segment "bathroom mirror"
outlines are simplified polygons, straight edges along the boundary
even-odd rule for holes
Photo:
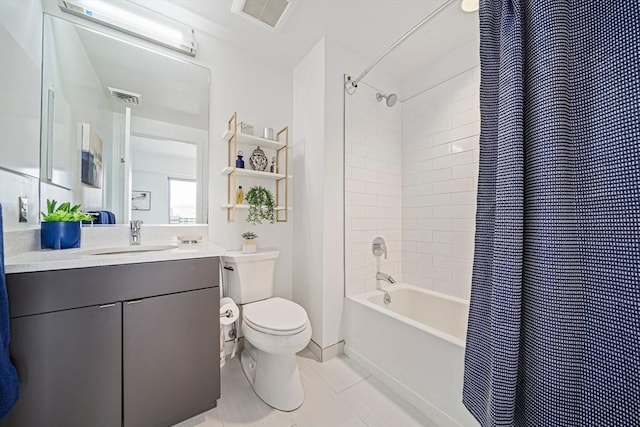
[[[45,14],[43,22],[42,117],[41,158],[41,206],[45,206],[46,199],[67,200],[82,204],[83,211],[100,211],[99,223],[125,223],[133,219],[143,220],[147,224],[163,224],[206,223],[207,215],[208,148],[210,75],[206,68],[116,36]]]

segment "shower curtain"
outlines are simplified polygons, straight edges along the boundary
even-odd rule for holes
[[[483,0],[480,7],[481,103],[480,166],[477,212],[475,254],[465,364],[463,403],[483,426],[640,426],[640,4],[637,0],[611,1],[531,0]]]

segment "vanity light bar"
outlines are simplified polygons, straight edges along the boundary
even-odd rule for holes
[[[158,13],[127,1],[83,0],[58,0],[59,7],[63,11],[157,44],[191,56],[195,57],[197,48],[196,47],[195,30],[183,24],[173,20]]]

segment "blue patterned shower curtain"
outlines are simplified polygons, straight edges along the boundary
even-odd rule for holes
[[[481,103],[480,170],[478,192],[475,256],[466,352],[463,403],[483,426],[588,426],[607,427],[640,426],[640,0],[573,1],[569,0],[482,0],[480,9]]]

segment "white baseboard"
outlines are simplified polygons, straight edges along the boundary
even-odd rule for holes
[[[319,361],[324,362],[332,358],[334,358],[344,354],[344,348],[345,342],[341,341],[337,343],[325,348],[321,348],[318,344],[311,340],[307,347],[316,357]]]
[[[309,349],[314,355],[317,359],[321,361],[322,359],[322,348],[316,343],[312,340],[311,339],[308,345],[307,344],[307,349]]]
[[[361,354],[346,345],[343,352],[350,358],[367,370],[371,375],[382,382],[401,398],[416,408],[421,413],[434,422],[440,427],[465,427],[444,412],[394,378],[388,373],[370,361]]]

